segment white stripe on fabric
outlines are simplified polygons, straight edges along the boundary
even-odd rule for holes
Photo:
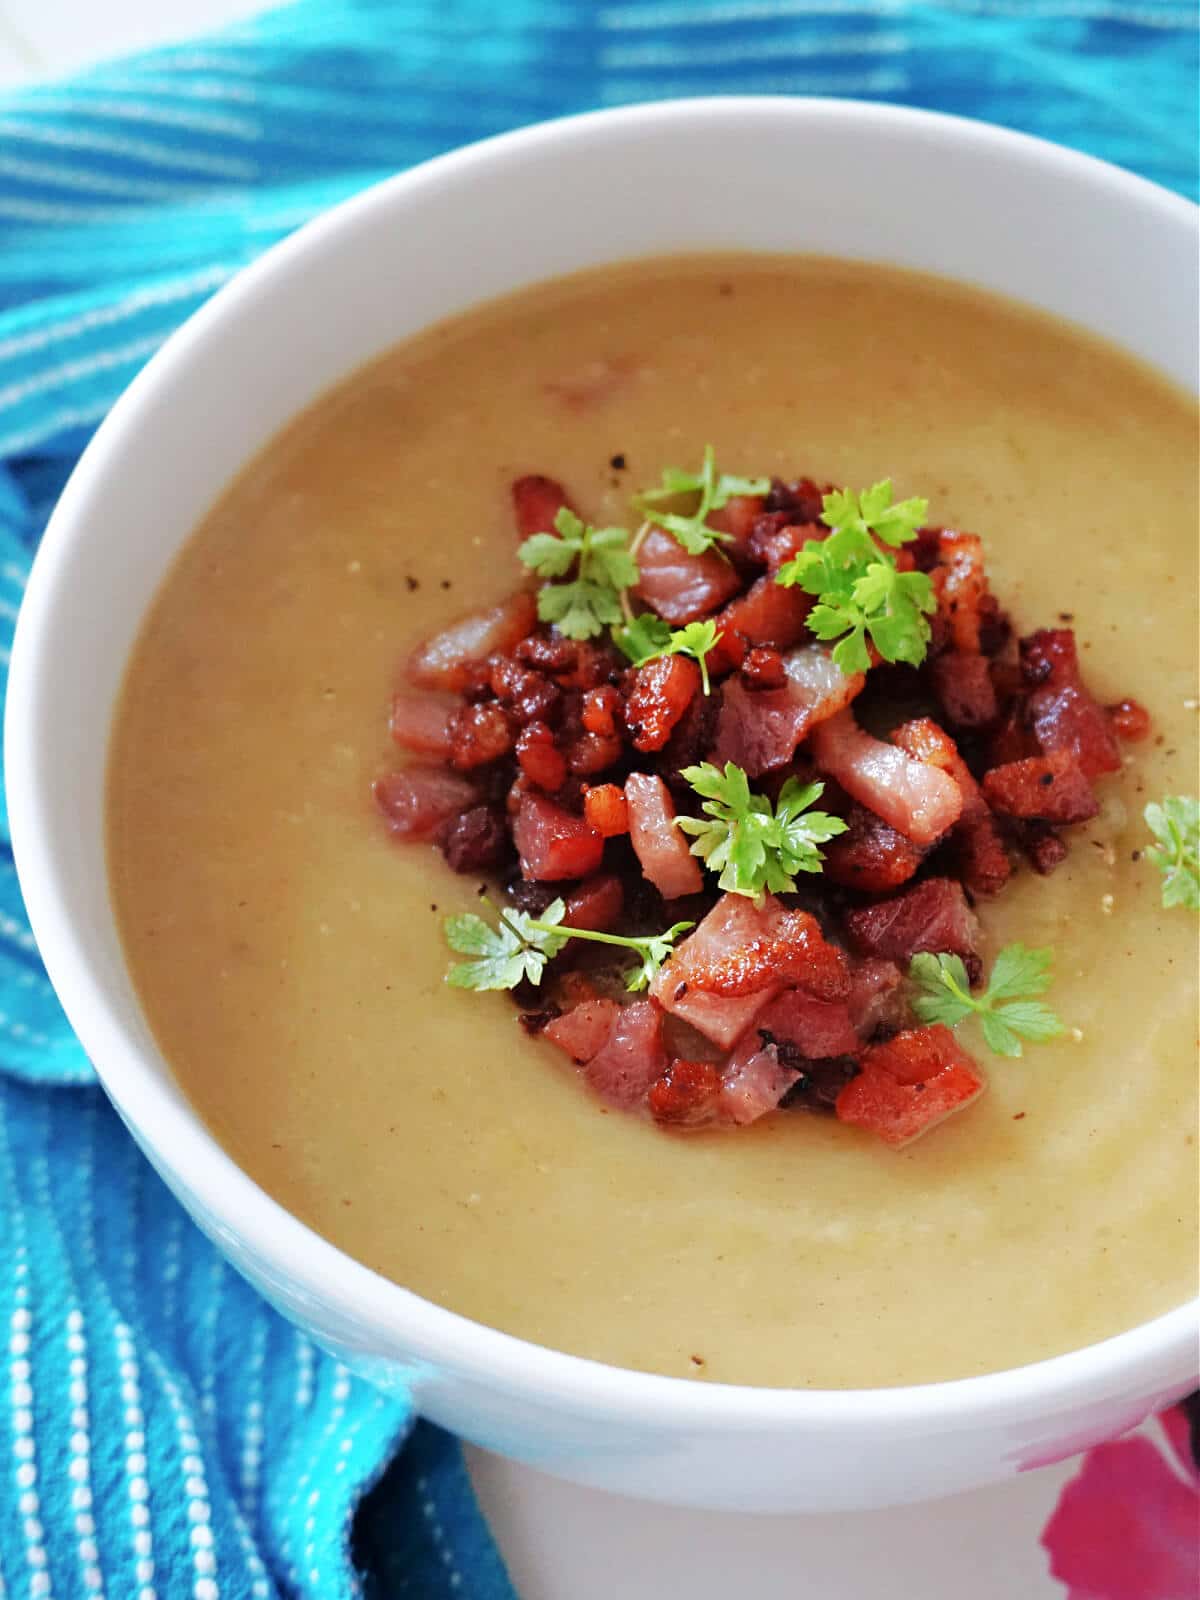
[[[429,1527],[434,1545],[447,1571],[451,1587],[457,1589],[462,1588],[462,1575],[456,1564],[452,1546],[439,1517],[427,1478],[420,1474],[415,1483],[420,1498],[422,1513]]]
[[[666,0],[661,4],[650,6],[625,5],[603,8],[596,17],[601,29],[640,31],[689,26],[703,26],[756,21],[779,21],[802,16],[874,16],[882,19],[898,16],[905,0],[715,0],[701,5],[691,0],[676,5]]]
[[[222,1256],[214,1250],[209,1265],[209,1281],[205,1295],[200,1337],[205,1353],[203,1357],[199,1399],[201,1410],[206,1418],[214,1418],[216,1411],[216,1390],[218,1374],[218,1336],[222,1295],[226,1279],[226,1266]]]
[[[48,146],[94,154],[107,155],[166,169],[172,169],[241,182],[252,182],[259,174],[258,164],[250,161],[189,148],[170,146],[147,140],[101,133],[94,129],[84,130],[30,122],[14,117],[0,117],[0,136]]]
[[[28,583],[28,569],[20,567],[16,563],[9,561],[0,566],[0,574],[8,581],[22,588]]]
[[[335,1366],[330,1394],[331,1404],[329,1416],[303,1473],[289,1498],[283,1548],[290,1561],[289,1575],[292,1586],[299,1587],[302,1581],[300,1564],[294,1554],[293,1535],[295,1516],[302,1502],[306,1513],[304,1524],[306,1576],[319,1595],[322,1578],[319,1568],[314,1564],[315,1548],[312,1538],[315,1528],[315,1508],[320,1503],[321,1488],[308,1489],[316,1468],[322,1462],[326,1448],[332,1440],[344,1418],[351,1389],[349,1370],[339,1361]]]
[[[261,130],[257,123],[247,119],[193,111],[123,99],[105,99],[88,95],[38,92],[19,102],[26,114],[47,111],[57,115],[80,116],[176,128],[190,132],[212,134],[256,142],[261,136]]]
[[[180,1466],[187,1498],[187,1516],[193,1566],[195,1576],[191,1592],[194,1600],[220,1600],[215,1543],[211,1525],[212,1513],[206,1474],[196,1424],[184,1401],[180,1388],[159,1353],[151,1347],[146,1350],[146,1360],[165,1396],[174,1422],[181,1458]]]
[[[864,97],[903,93],[911,83],[906,72],[900,69],[863,74],[809,73],[755,75],[754,92],[824,96],[840,95]],[[635,99],[692,94],[694,90],[694,80],[663,75],[614,77],[606,83],[602,98],[605,103],[620,103]]]
[[[907,50],[908,42],[903,33],[862,33],[813,37],[735,41],[731,40],[712,44],[686,42],[612,46],[600,51],[602,66],[612,70],[653,68],[678,69],[760,61],[799,60],[813,57],[898,55]]]
[[[95,307],[81,313],[0,341],[0,361],[110,326],[146,311],[171,305],[180,300],[215,289],[232,277],[239,268],[233,266],[218,265],[204,268],[188,277],[132,291],[113,303]]]
[[[96,1527],[93,1515],[87,1341],[83,1312],[73,1307],[66,1319],[65,1340],[68,1358],[71,1435],[69,1443],[70,1459],[68,1463],[74,1524],[83,1586],[88,1595],[103,1600],[104,1582],[95,1535]]]
[[[20,455],[53,437],[74,428],[97,424],[109,410],[116,397],[115,392],[107,399],[101,398],[86,407],[64,409],[19,432],[0,433],[0,458]]]
[[[1183,29],[1194,31],[1200,28],[1200,10],[1194,7],[1176,9],[1172,11],[1151,9],[1143,6],[1110,3],[1106,0],[940,0],[944,9],[970,14],[1007,16],[1037,20],[1077,20],[1118,23],[1154,29]]]
[[[308,1337],[298,1328],[295,1333],[296,1387],[294,1403],[297,1410],[307,1410],[313,1402],[315,1370],[315,1349]]]
[[[181,100],[226,101],[248,105],[256,104],[258,98],[252,85],[205,80],[178,79],[168,76],[159,77],[148,73],[125,76],[116,73],[105,72],[96,74],[93,79],[104,92],[124,95],[141,96],[147,94],[158,94]]]
[[[25,160],[0,153],[0,173],[22,182],[109,195],[137,200],[163,200],[178,203],[193,199],[197,192],[195,185],[161,182],[151,179],[130,179],[92,169],[63,166],[50,162]]]
[[[0,389],[0,410],[6,409],[37,395],[75,383],[81,378],[146,358],[163,342],[166,333],[160,332],[117,347],[64,363]]]
[[[248,1383],[248,1397],[243,1418],[240,1469],[240,1497],[246,1519],[251,1528],[257,1532],[259,1520],[263,1450],[265,1436],[264,1427],[263,1382],[269,1331],[267,1317],[260,1315],[254,1322],[249,1358]]]
[[[131,1330],[126,1323],[119,1321],[114,1328],[115,1351],[120,1377],[123,1410],[126,1489],[129,1501],[130,1533],[137,1585],[137,1600],[158,1600],[153,1583],[155,1573],[154,1540],[148,1505],[149,1485],[147,1474],[146,1429],[140,1382],[140,1366]]]
[[[19,921],[4,913],[0,913],[0,941],[11,943],[28,952],[36,952],[36,945],[31,933]],[[0,1026],[8,1019],[0,1017]]]

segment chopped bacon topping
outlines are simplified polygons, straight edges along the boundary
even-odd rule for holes
[[[534,474],[517,479],[512,484],[511,492],[516,529],[522,540],[540,532],[553,533],[555,529],[555,520],[559,511],[570,506],[568,496],[560,483],[546,476]]]
[[[852,803],[846,814],[847,830],[824,846],[824,875],[832,881],[864,892],[877,894],[890,892],[911,879],[922,864],[927,851],[893,828],[874,812]]]
[[[585,821],[605,838],[614,837],[627,833],[629,829],[628,806],[624,791],[620,786],[611,783],[585,788],[583,799]]]
[[[563,921],[567,926],[595,931],[611,931],[617,927],[623,913],[625,896],[621,879],[614,874],[598,874],[585,880],[566,898],[566,909]]]
[[[655,1120],[666,1125],[681,1127],[698,1125],[711,1120],[715,1115],[722,1085],[720,1071],[714,1063],[680,1058],[671,1062],[664,1074],[651,1084],[647,1094],[647,1106]]]
[[[532,785],[552,794],[559,790],[567,778],[567,761],[556,745],[554,733],[544,722],[535,721],[527,724],[518,736],[515,747],[518,765]]]
[[[544,1025],[542,1035],[559,1047],[578,1065],[584,1065],[598,1053],[609,1037],[620,1008],[615,1000],[604,998],[586,999]]]
[[[450,715],[448,728],[451,765],[460,770],[468,770],[494,762],[507,754],[514,746],[513,728],[505,713],[495,702],[464,705]]]
[[[957,728],[985,728],[995,722],[999,712],[998,702],[990,661],[981,654],[966,654],[951,650],[934,658],[929,667],[929,678],[942,711],[950,723]]]
[[[847,1004],[852,1025],[861,1039],[869,1040],[879,1028],[899,1028],[906,1010],[902,989],[902,973],[894,962],[876,958],[867,958],[857,962],[851,970],[851,988]]]
[[[1121,758],[1108,716],[1081,682],[1074,632],[1069,629],[1040,630],[1020,641],[1022,673],[1032,689],[1028,696],[1028,721],[1043,753],[1065,752],[1073,756],[1087,779],[1120,769]]]
[[[627,805],[630,837],[644,874],[666,899],[672,899],[702,891],[702,873],[684,835],[674,824],[675,809],[665,783],[657,775],[634,773],[627,778],[624,792]]]
[[[792,760],[800,743],[816,725],[834,717],[861,691],[866,678],[861,674],[847,675],[833,662],[831,652],[820,644],[811,644],[789,652],[783,660],[787,681],[783,688],[775,690],[748,689],[740,677],[725,682],[717,725],[713,759],[720,765],[731,760],[752,777],[786,766]]]
[[[706,991],[693,982],[693,977],[732,955],[770,928],[782,907],[769,895],[760,909],[743,896],[725,895],[691,933],[680,942],[651,985],[651,993],[668,1012],[680,1017],[723,1048],[729,1049],[783,984],[779,978],[756,992],[727,997]]]
[[[952,879],[928,878],[887,899],[846,911],[843,921],[852,945],[860,954],[897,962],[906,967],[914,954],[926,952],[959,954],[970,970],[978,967],[979,925],[967,902],[961,885]]]
[[[784,910],[778,903],[759,930],[727,955],[714,956],[705,962],[693,960],[688,973],[689,988],[720,997],[741,997],[771,990],[782,984],[794,984],[804,988],[811,996],[826,1000],[842,1000],[850,991],[845,953],[825,940],[816,919],[809,912]]]
[[[638,670],[626,699],[625,718],[635,749],[644,753],[660,750],[702,686],[700,671],[696,661],[684,656],[674,655],[657,658]]]
[[[737,668],[750,648],[757,645],[766,645],[782,651],[788,650],[809,636],[805,627],[805,620],[814,603],[814,599],[799,587],[781,587],[769,574],[757,580],[746,593],[731,602],[716,618],[720,634],[717,646],[709,657],[712,670]]]
[[[1009,816],[1061,824],[1085,821],[1098,814],[1099,804],[1081,767],[1067,750],[1059,750],[1045,756],[1031,758],[992,768],[983,777],[983,794],[992,809]]]
[[[471,667],[493,653],[509,651],[536,625],[536,601],[533,592],[521,590],[494,606],[461,619],[416,648],[409,660],[408,677],[413,684],[423,688],[441,688],[459,692],[468,686]]]
[[[1011,868],[997,824],[978,784],[963,760],[953,739],[930,718],[922,718],[902,725],[891,732],[892,741],[912,756],[947,773],[958,786],[963,802],[961,815],[951,834],[963,881],[971,893],[989,895],[998,892],[1011,876]]]
[[[712,613],[741,588],[741,580],[728,560],[713,550],[692,556],[666,531],[653,526],[641,543],[637,556],[640,579],[636,594],[655,612],[675,628]]]
[[[749,1031],[760,1036],[767,1034],[778,1044],[786,1044],[803,1057],[814,1059],[856,1054],[862,1045],[851,1017],[848,1001],[826,1001],[817,999],[797,988],[784,991],[758,1015]]]
[[[413,839],[430,838],[444,822],[472,806],[476,798],[476,790],[468,781],[440,767],[411,766],[376,781],[373,792],[376,803],[394,834]]]
[[[417,754],[448,758],[451,746],[450,722],[458,707],[458,701],[436,696],[396,693],[392,700],[389,731],[393,740],[403,748]]]
[[[852,796],[918,845],[930,845],[959,820],[963,804],[960,788],[948,774],[913,758],[896,746],[882,743],[861,729],[848,709],[816,726],[810,745],[819,768],[834,778]]]
[[[603,854],[603,840],[600,834],[585,821],[540,795],[526,793],[521,797],[513,829],[513,836],[520,859],[522,873],[525,878],[541,881],[552,881],[585,877],[599,870]]]
[[[721,1082],[718,1104],[721,1116],[738,1125],[748,1125],[774,1110],[800,1076],[799,1070],[781,1064],[776,1048],[748,1034],[745,1042],[729,1060]]]
[[[619,1007],[610,1032],[597,1052],[587,1062],[583,1073],[591,1087],[602,1100],[617,1107],[628,1108],[641,1102],[652,1084],[664,1074],[667,1062],[662,1035],[663,1012],[652,1000],[642,999]]]
[[[974,1101],[987,1086],[982,1070],[947,1027],[939,1025],[903,1032],[888,1041],[869,1047],[860,1060],[861,1071],[839,1094],[835,1108],[838,1119],[877,1134],[887,1145],[903,1146]]]
[[[1127,698],[1107,707],[1113,730],[1118,738],[1130,742],[1142,742],[1149,736],[1152,728],[1152,720],[1146,708],[1133,699]]]

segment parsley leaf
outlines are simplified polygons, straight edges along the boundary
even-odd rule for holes
[[[1162,905],[1166,908],[1179,906],[1200,911],[1200,802],[1194,797],[1168,796],[1160,803],[1149,803],[1144,810],[1144,820],[1159,842],[1146,850],[1146,856],[1162,871]]]
[[[445,938],[452,950],[478,959],[453,964],[445,980],[454,987],[483,991],[512,989],[524,979],[539,984],[547,961],[560,951],[570,930],[557,930],[566,907],[559,898],[545,912],[537,928],[527,914],[509,909],[501,910],[498,930],[474,913],[447,917],[443,925]]]
[[[554,624],[566,637],[578,640],[594,637],[622,619],[621,594],[638,581],[638,567],[630,550],[628,530],[616,526],[596,529],[565,507],[558,512],[554,523],[560,537],[546,533],[533,534],[518,547],[519,560],[545,579],[562,578],[575,566],[575,577],[572,581],[546,584],[538,593],[538,613],[540,620]]]
[[[704,694],[708,695],[711,689],[706,656],[716,645],[719,637],[717,624],[711,620],[687,623],[682,629],[672,631],[668,625],[652,613],[642,613],[625,626],[613,628],[613,640],[637,668],[656,658],[678,654],[691,656],[699,663]]]
[[[675,825],[695,839],[690,850],[704,861],[710,871],[719,872],[719,887],[726,892],[744,895],[761,903],[765,892],[793,892],[798,872],[821,872],[822,854],[818,845],[846,830],[846,824],[835,816],[807,810],[824,792],[820,781],[803,786],[793,777],[784,784],[774,810],[766,796],[751,793],[745,771],[728,761],[723,772],[708,762],[681,769],[681,774],[704,801],[702,809],[709,820],[680,816]]]
[[[1006,946],[996,957],[987,988],[979,995],[972,994],[964,964],[957,955],[924,953],[913,956],[908,975],[918,991],[912,1002],[914,1012],[924,1024],[939,1023],[952,1027],[970,1014],[978,1014],[985,1042],[995,1054],[1016,1058],[1023,1054],[1022,1041],[1040,1042],[1060,1036],[1066,1030],[1051,1008],[1030,997],[1043,994],[1051,983],[1052,952],[1047,949],[1030,949],[1017,942]]]
[[[646,520],[668,531],[692,555],[701,554],[716,542],[729,542],[730,535],[707,527],[707,519],[712,512],[723,509],[734,495],[764,495],[770,488],[770,479],[753,479],[717,472],[713,447],[706,445],[700,472],[692,473],[672,467],[664,468],[660,487],[643,492],[635,497],[634,504]],[[660,504],[694,494],[701,496],[698,504],[691,516],[659,509]]]
[[[446,941],[454,951],[479,958],[453,964],[445,977],[452,986],[479,991],[512,989],[525,979],[535,985],[540,984],[547,961],[557,955],[569,937],[626,948],[639,957],[640,964],[627,975],[626,987],[635,992],[646,988],[671,953],[674,942],[695,923],[683,920],[660,934],[634,938],[562,926],[566,904],[557,897],[538,918],[505,907],[500,913],[498,930],[474,913],[447,917],[443,925]]]
[[[893,505],[891,480],[885,480],[856,495],[845,489],[825,495],[822,519],[833,531],[823,540],[808,540],[801,551],[781,568],[775,580],[785,587],[799,586],[819,599],[807,618],[807,627],[823,642],[839,641],[832,652],[834,662],[847,674],[867,671],[870,664],[867,637],[885,660],[921,664],[931,635],[926,616],[937,608],[931,580],[922,572],[900,572],[894,559],[875,540],[897,547],[914,537],[927,512],[927,501],[916,497]]]

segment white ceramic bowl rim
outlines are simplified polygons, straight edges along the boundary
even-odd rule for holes
[[[547,141],[568,147],[610,125],[634,131],[697,115],[738,120],[779,115],[875,127],[881,135],[916,129],[931,141],[980,147],[1106,191],[1143,211],[1154,209],[1194,228],[1197,208],[1153,184],[1081,154],[992,126],[920,111],[858,102],[734,97],[636,106],[544,123],[452,152],[367,190],[306,225],[238,275],[168,340],[117,403],[89,446],[67,487],[37,556],[19,623],[9,683],[5,744],[9,813],[20,878],[35,935],[63,1006],[123,1118],[201,1200],[210,1215],[305,1291],[351,1306],[359,1325],[369,1324],[382,1338],[518,1396],[563,1402],[577,1414],[636,1415],[642,1424],[779,1430],[918,1422],[927,1431],[978,1420],[1053,1413],[1120,1391],[1135,1375],[1161,1369],[1196,1343],[1197,1307],[1188,1304],[1104,1342],[1025,1367],[973,1378],[910,1387],[839,1391],[785,1390],[701,1383],[612,1367],[536,1346],[450,1312],[381,1277],[328,1243],[276,1203],[232,1160],[128,1033],[94,968],[71,916],[72,888],[38,824],[50,776],[39,759],[40,687],[35,666],[50,617],[71,583],[71,553],[107,469],[107,447],[156,405],[161,379],[186,367],[193,349],[217,332],[230,309],[289,269],[306,249],[388,195],[437,183],[452,172],[480,177]]]

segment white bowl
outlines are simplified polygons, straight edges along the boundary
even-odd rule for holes
[[[1185,202],[1114,168],[1022,136],[941,116],[851,103],[729,99],[637,107],[543,125],[448,155],[364,193],[279,244],[196,314],[139,376],[96,435],[66,489],[35,562],[12,659],[6,733],[8,803],[18,867],[34,931],[62,1004],[117,1108],[161,1175],[234,1264],[288,1316],[378,1385],[410,1392],[423,1412],[472,1440],[560,1475],[633,1494],[717,1508],[822,1510],[921,1499],[993,1480],[1115,1434],[1190,1387],[1196,1363],[1197,1308],[1185,1306],[1106,1342],[1018,1370],[942,1384],[874,1391],[806,1392],[703,1385],[611,1368],[534,1346],[452,1314],[369,1271],[314,1234],[261,1191],[208,1134],[158,1052],[129,981],[110,906],[104,855],[104,765],[114,701],[141,618],[182,543],[239,466],[300,409],[367,359],[434,320],[538,279],[622,258],[697,248],[807,251],[910,265],[999,291],[1094,329],[1188,387],[1196,387],[1196,210]]]

